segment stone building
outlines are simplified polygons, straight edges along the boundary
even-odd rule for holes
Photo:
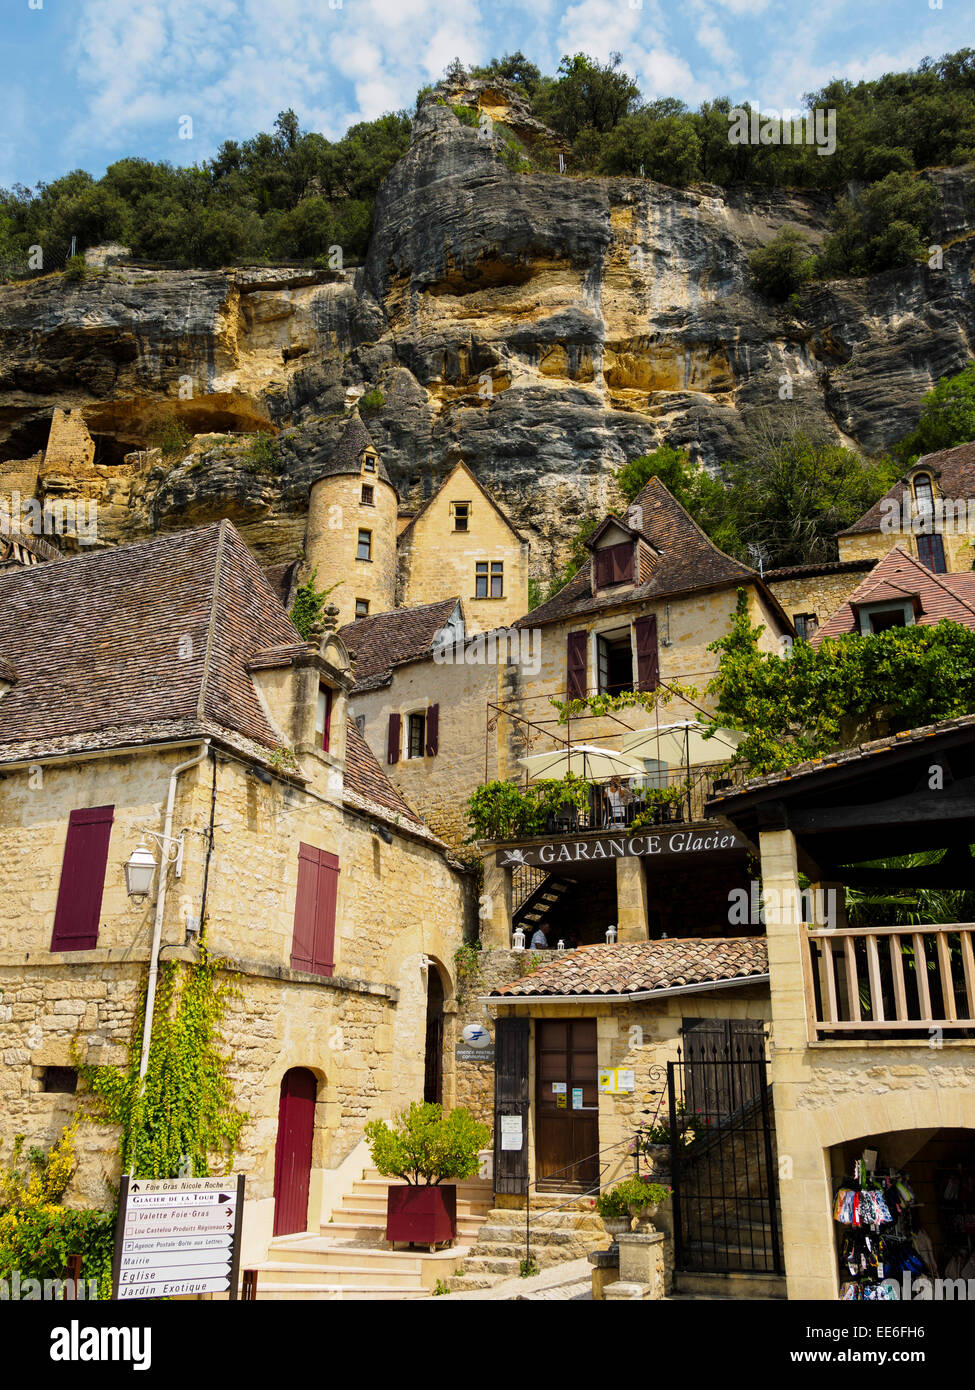
[[[975,628],[975,573],[935,573],[899,545],[889,551],[810,639],[816,646],[823,637],[837,637],[853,632],[871,634],[885,631],[893,627],[929,626],[945,620]]]
[[[852,1277],[842,1253],[853,1228],[834,1218],[836,1195],[855,1186],[857,1163],[882,1180],[900,1174],[916,1201],[898,1245],[922,1253],[930,1275],[943,1278],[970,1260],[975,1198],[969,1175],[975,1171],[975,961],[972,923],[920,922],[915,914],[892,926],[890,916],[850,925],[844,888],[880,894],[889,905],[892,892],[909,888],[969,888],[975,809],[971,791],[975,762],[975,716],[966,716],[853,748],[758,779],[715,798],[711,809],[759,845],[763,891],[770,902],[791,903],[800,898],[800,872],[809,880],[807,913],[771,911],[766,920],[771,997],[771,1081],[780,1166],[779,1194],[789,1299],[835,1299]],[[914,856],[918,850],[944,849],[936,862],[929,853],[900,868],[887,857]]]
[[[849,596],[851,592],[878,562],[873,556],[858,559],[826,562],[817,564],[788,566],[765,570],[763,576],[765,583],[789,617],[798,637],[811,640],[821,625]]]
[[[975,443],[968,443],[920,457],[880,500],[837,537],[841,562],[867,557],[880,558],[897,544],[937,573],[971,571],[975,560],[971,546],[975,543]]]
[[[139,995],[160,941],[163,961],[195,962],[202,938],[240,985],[222,1029],[236,1104],[248,1114],[235,1167],[247,1175],[244,1260],[260,1259],[272,1234],[319,1229],[351,1176],[362,1177],[364,1123],[422,1097],[454,1100],[454,955],[469,919],[469,875],[390,784],[346,712],[355,674],[333,621],[311,642],[302,642],[229,521],[147,542],[0,574],[4,637],[0,692],[0,1044],[3,1056],[0,1140],[6,1156],[15,1133],[47,1146],[76,1107],[76,1060],[124,1065],[133,1044]],[[85,1125],[74,1195],[101,1205],[119,1173],[115,1129]],[[143,899],[128,896],[124,868],[141,843],[157,863],[151,890]],[[282,1136],[297,1107],[307,1120],[300,1143]]]
[[[421,608],[454,593],[463,597],[467,625],[473,632],[514,622],[528,607],[528,546],[487,491],[463,463],[458,463],[415,516],[397,515],[398,495],[362,418],[354,414],[334,451],[324,459],[311,489],[305,545],[306,569],[317,570],[319,585],[336,586],[333,597],[343,624],[398,608]]]

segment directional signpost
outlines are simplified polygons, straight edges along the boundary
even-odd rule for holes
[[[151,1298],[225,1291],[236,1300],[245,1177],[240,1175],[235,1179],[189,1178],[162,1180],[122,1179],[114,1249],[113,1282],[116,1299]]]

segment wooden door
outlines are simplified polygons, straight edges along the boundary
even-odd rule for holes
[[[539,1020],[535,1022],[536,1056],[536,1180],[540,1191],[584,1191],[596,1186],[599,1171],[598,1148],[597,1035],[595,1019],[571,1020]]]
[[[275,1209],[274,1236],[305,1231],[308,1226],[308,1202],[317,1083],[313,1074],[305,1068],[292,1068],[282,1079],[279,1104],[274,1187]]]
[[[712,1122],[726,1119],[757,1099],[765,1083],[765,1071],[761,1064],[765,1054],[764,1024],[760,1019],[684,1019],[682,1024],[685,1064],[685,1102],[689,1111],[702,1115]]]

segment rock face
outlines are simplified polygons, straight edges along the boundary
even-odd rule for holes
[[[460,457],[494,490],[532,542],[532,571],[546,574],[582,515],[614,503],[611,469],[661,442],[683,447],[711,468],[743,449],[753,419],[796,407],[866,454],[882,452],[913,426],[923,391],[970,359],[974,339],[975,178],[969,170],[937,170],[926,174],[939,190],[942,268],[914,267],[869,279],[815,284],[790,308],[771,307],[748,287],[747,255],[788,224],[819,244],[832,206],[829,195],[706,186],[680,191],[646,180],[511,173],[496,137],[460,123],[449,107],[429,98],[418,114],[411,147],[380,189],[367,261],[355,271],[251,270],[178,272],[119,265],[72,286],[61,275],[0,289],[0,449],[5,460],[23,460],[43,448],[53,406],[80,407],[98,445],[95,470],[114,504],[99,537],[108,543],[228,513],[268,563],[290,559],[301,545],[308,489],[322,452],[334,446],[352,397],[378,387],[383,403],[366,419],[405,505],[416,507]],[[133,456],[174,416],[195,435],[279,430],[279,465],[263,471],[250,466],[239,448],[200,442],[183,457]],[[501,121],[504,92],[474,94]]]

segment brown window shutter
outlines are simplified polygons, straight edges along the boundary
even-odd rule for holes
[[[401,721],[400,713],[394,713],[389,716],[388,734],[387,761],[390,766],[399,761]]]
[[[339,863],[338,857],[325,851],[319,851],[318,882],[318,895],[316,915],[313,963],[314,972],[330,977],[334,970],[334,949]]]
[[[588,636],[587,632],[569,632],[567,639],[567,699],[584,699],[587,691],[587,656]]]
[[[655,614],[635,620],[634,627],[636,639],[638,690],[643,691],[654,691],[660,684],[659,673],[659,661],[657,637],[657,622]]]
[[[70,813],[51,943],[51,951],[64,951],[92,949],[96,946],[114,806],[74,810]]]
[[[613,583],[631,582],[633,578],[633,555],[634,547],[632,542],[627,542],[611,548],[613,559]]]
[[[434,704],[427,709],[426,716],[426,742],[425,751],[427,756],[434,756],[438,753],[439,739],[439,704]]]
[[[596,549],[593,555],[595,585],[597,589],[612,584],[612,553],[610,548]]]

